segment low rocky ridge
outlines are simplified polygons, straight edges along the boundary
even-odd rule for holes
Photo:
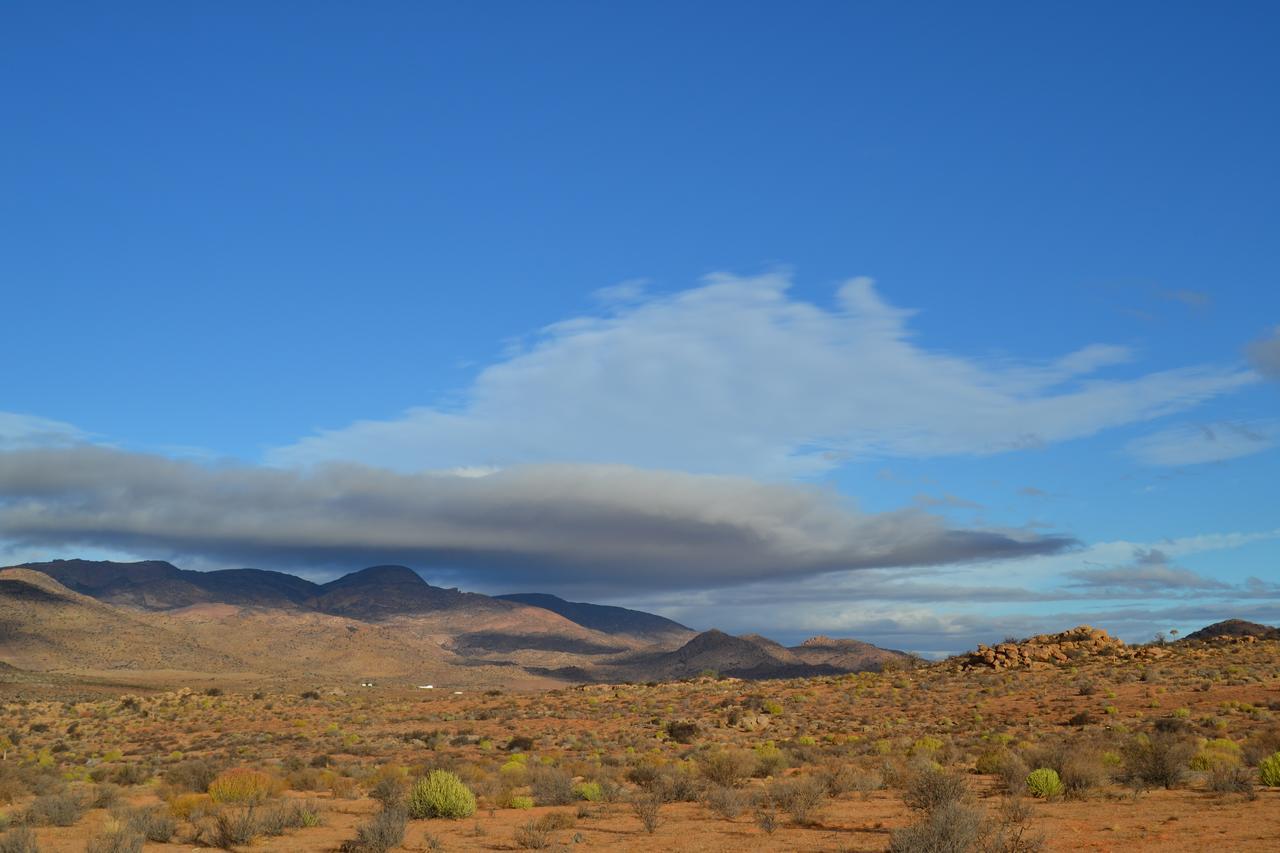
[[[1154,659],[1164,656],[1167,652],[1158,646],[1130,646],[1099,628],[1083,625],[1060,633],[1039,635],[1015,642],[1004,642],[993,646],[979,645],[976,650],[953,659],[961,669],[1004,669],[1065,664],[1087,657],[1098,657]]]

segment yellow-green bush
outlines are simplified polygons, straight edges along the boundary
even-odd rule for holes
[[[579,799],[590,802],[599,802],[603,800],[604,796],[602,788],[600,784],[596,782],[583,782],[575,785],[573,789],[575,796]]]
[[[434,770],[427,777],[418,779],[411,789],[408,801],[409,815],[415,819],[434,818],[460,819],[472,815],[476,809],[476,797],[457,775],[446,771]]]
[[[1026,780],[1026,785],[1029,792],[1037,798],[1047,799],[1059,796],[1063,793],[1063,785],[1058,773],[1051,768],[1038,768],[1030,773]]]
[[[1193,770],[1206,771],[1211,770],[1216,767],[1227,768],[1241,766],[1243,757],[1240,745],[1229,739],[1223,738],[1215,738],[1205,742],[1190,762],[1190,766]]]
[[[1259,764],[1259,772],[1262,783],[1268,786],[1275,787],[1280,786],[1280,750],[1269,757],[1262,760]]]

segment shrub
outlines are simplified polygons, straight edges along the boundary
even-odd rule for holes
[[[110,783],[106,783],[98,785],[94,788],[90,802],[92,808],[109,809],[115,806],[120,800],[120,791],[118,786]]]
[[[410,817],[417,819],[439,818],[456,819],[468,817],[476,811],[476,797],[457,775],[447,771],[433,770],[427,777],[418,779],[414,784],[408,797],[408,810]]]
[[[889,849],[890,853],[941,853],[945,851],[967,851],[976,849],[982,834],[982,820],[978,811],[969,805],[954,800],[943,803],[927,811],[922,820],[892,832]]]
[[[212,809],[212,799],[206,794],[187,793],[178,795],[169,801],[170,812],[176,819],[196,821]]]
[[[113,782],[120,785],[130,786],[141,785],[150,780],[153,774],[152,768],[144,764],[132,763],[122,765],[111,770],[110,777]]]
[[[396,775],[382,775],[370,791],[370,797],[382,804],[383,808],[392,808],[402,805],[405,797],[405,784],[403,779]]]
[[[601,785],[597,782],[583,782],[573,786],[573,792],[577,799],[589,802],[600,802],[605,799],[605,795]]]
[[[1272,724],[1267,728],[1253,732],[1246,740],[1243,748],[1245,761],[1250,764],[1260,764],[1264,759],[1280,750],[1280,725]]]
[[[258,816],[259,830],[264,834],[272,837],[283,835],[287,830],[319,825],[319,813],[314,804],[290,801],[277,804],[261,811]]]
[[[533,808],[534,802],[532,797],[520,795],[516,795],[509,798],[508,802],[508,806],[514,809],[527,810]]]
[[[384,808],[371,819],[357,826],[355,839],[345,842],[340,849],[345,853],[385,853],[399,846],[404,840],[407,821],[407,813],[403,807],[394,806],[389,808]]]
[[[1004,790],[1010,793],[1020,794],[1030,769],[1019,755],[1009,752],[998,766],[996,773]]]
[[[1256,797],[1253,775],[1243,767],[1226,765],[1214,765],[1209,772],[1209,789],[1217,793],[1237,793],[1242,794],[1251,799]]]
[[[278,793],[282,786],[279,780],[267,773],[249,768],[240,767],[228,770],[218,775],[208,787],[208,792],[213,802],[220,804],[251,805],[260,804],[274,794]]]
[[[159,843],[166,843],[170,841],[177,829],[176,819],[162,808],[139,808],[128,811],[125,816],[125,821],[129,830],[143,836],[146,840]]]
[[[660,810],[663,804],[663,799],[659,796],[651,793],[638,795],[632,798],[631,805],[634,812],[639,819],[646,833],[653,834],[661,822]]]
[[[717,786],[710,789],[705,796],[706,805],[712,812],[728,820],[733,820],[743,813],[750,804],[750,797],[741,790],[733,787]]]
[[[1079,798],[1104,784],[1108,779],[1109,775],[1099,756],[1095,753],[1086,752],[1070,756],[1063,761],[1060,775],[1064,791],[1068,796]]]
[[[125,827],[118,824],[108,826],[102,833],[89,838],[86,847],[86,853],[139,853],[143,850],[144,838],[141,834],[129,830]]]
[[[669,721],[665,727],[666,732],[669,737],[676,742],[682,744],[689,744],[693,742],[700,732],[700,728],[696,722],[690,721]]]
[[[784,754],[771,740],[755,748],[757,765],[753,775],[757,777],[764,778],[774,775],[787,767],[787,760]]]
[[[1208,771],[1218,767],[1237,767],[1241,765],[1243,757],[1241,747],[1232,740],[1225,738],[1217,738],[1207,741],[1191,759],[1189,765],[1193,770]]]
[[[545,806],[559,806],[571,804],[575,799],[573,777],[566,772],[557,768],[539,767],[532,772],[530,782],[531,792],[537,804]]]
[[[716,750],[699,757],[699,770],[706,779],[715,785],[726,787],[740,787],[752,774],[758,764],[756,754],[743,750]]]
[[[968,799],[968,790],[964,779],[958,774],[937,769],[927,769],[912,776],[908,781],[902,798],[909,808],[922,811],[932,811],[947,803],[959,803]]]
[[[40,853],[35,834],[29,827],[19,826],[9,830],[0,837],[0,853]]]
[[[1275,753],[1260,761],[1258,766],[1260,778],[1263,784],[1270,787],[1275,787],[1280,786],[1280,750]]]
[[[815,821],[814,812],[824,800],[826,792],[825,785],[816,779],[810,777],[777,781],[769,788],[769,797],[788,813],[797,825],[807,825]]]
[[[25,821],[34,825],[71,826],[78,822],[85,812],[85,803],[83,799],[73,794],[64,792],[39,796],[30,804],[25,814]]]
[[[1005,764],[1009,761],[1011,754],[1008,749],[1002,747],[995,749],[987,750],[978,756],[975,763],[975,771],[980,774],[989,775],[998,775]]]
[[[1026,779],[1026,788],[1034,796],[1041,799],[1048,799],[1060,796],[1063,792],[1064,788],[1058,773],[1050,768],[1038,768],[1030,773]]]
[[[250,843],[258,833],[258,824],[253,806],[247,808],[221,809],[214,814],[213,839],[216,846],[227,849]]]
[[[190,760],[182,762],[171,767],[165,772],[164,780],[167,785],[177,791],[189,791],[197,793],[204,793],[208,791],[210,785],[218,775],[215,768],[203,760]]]
[[[1176,787],[1184,776],[1190,759],[1195,750],[1195,743],[1184,734],[1158,730],[1150,735],[1136,737],[1126,745],[1123,755],[1126,775],[1131,783],[1137,785],[1159,785],[1169,789]]]
[[[540,827],[536,821],[529,821],[515,830],[514,839],[517,846],[522,849],[545,849],[551,845],[550,833],[547,829]]]
[[[550,831],[572,828],[576,823],[576,818],[570,812],[564,811],[555,811],[544,814],[535,821],[540,828]]]

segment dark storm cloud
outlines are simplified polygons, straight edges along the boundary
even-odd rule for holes
[[[749,479],[590,465],[523,466],[475,477],[443,472],[404,474],[353,465],[328,465],[307,471],[239,466],[213,467],[155,456],[86,446],[0,453],[0,537],[21,545],[64,548],[107,547],[147,555],[299,569],[391,562],[458,569],[475,582],[552,585],[579,582],[617,589],[716,587],[746,580],[781,579],[849,569],[922,566],[1053,553],[1075,545],[1072,539],[1017,531],[948,528],[942,519],[917,509],[867,515],[833,492],[817,488],[761,483]]]

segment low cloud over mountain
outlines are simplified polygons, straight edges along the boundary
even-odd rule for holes
[[[0,453],[0,536],[20,546],[112,548],[165,556],[197,557],[225,564],[261,564],[317,569],[356,562],[394,562],[459,569],[473,582],[522,584],[535,578],[542,589],[571,583],[581,589],[708,588],[745,581],[804,577],[837,570],[935,565],[1053,553],[1073,546],[1074,539],[999,529],[957,529],[919,508],[868,514],[835,492],[808,486],[760,483],[749,479],[597,465],[528,465],[479,476],[433,473],[403,474],[355,465],[323,466],[307,472],[243,466],[214,467],[156,456],[85,446]]]

